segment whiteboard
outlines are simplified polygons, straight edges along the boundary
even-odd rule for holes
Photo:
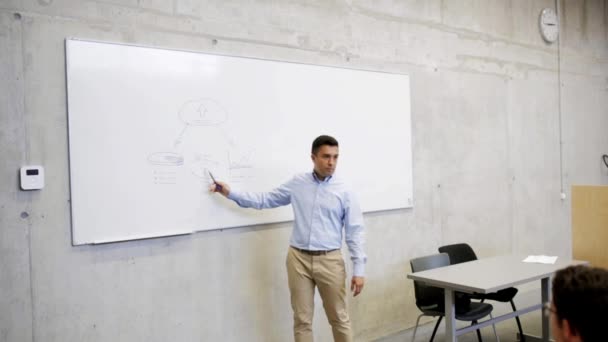
[[[219,195],[208,193],[210,181],[206,170],[210,170],[216,179],[228,182],[234,189],[245,191],[268,191],[288,180],[296,173],[313,171],[310,151],[312,140],[323,133],[336,137],[340,144],[340,158],[336,174],[347,180],[360,200],[364,212],[412,207],[412,168],[409,76],[405,75],[153,48],[68,39],[66,43],[70,173],[73,245],[90,244],[183,234],[200,231],[293,220],[291,206],[266,210],[243,209]]]

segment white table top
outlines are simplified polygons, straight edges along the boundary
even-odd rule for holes
[[[408,278],[435,286],[464,292],[491,293],[506,288],[548,277],[558,270],[570,265],[583,264],[587,262],[563,258],[558,258],[555,264],[524,263],[525,255],[510,255],[486,258],[454,265],[408,274]]]

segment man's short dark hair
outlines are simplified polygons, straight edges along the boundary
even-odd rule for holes
[[[602,268],[581,265],[568,267],[557,272],[554,278],[552,287],[553,301],[559,324],[565,319],[569,322],[570,328],[586,342],[597,341],[605,341],[605,326],[608,321],[608,270]]]
[[[312,144],[312,154],[316,154],[320,148],[320,147],[324,145],[335,146],[339,146],[338,141],[334,138],[330,136],[326,135],[321,135],[314,140]]]

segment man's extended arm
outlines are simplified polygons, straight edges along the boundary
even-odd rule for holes
[[[285,183],[269,192],[247,192],[233,191],[229,185],[219,181],[211,185],[210,191],[217,192],[234,201],[240,206],[246,208],[264,209],[265,208],[273,208],[290,204],[291,200],[290,182]]]

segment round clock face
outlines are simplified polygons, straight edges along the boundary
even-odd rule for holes
[[[540,32],[544,40],[549,43],[552,43],[556,41],[558,37],[559,29],[558,19],[556,13],[553,9],[549,8],[544,8],[541,12],[539,19]]]

